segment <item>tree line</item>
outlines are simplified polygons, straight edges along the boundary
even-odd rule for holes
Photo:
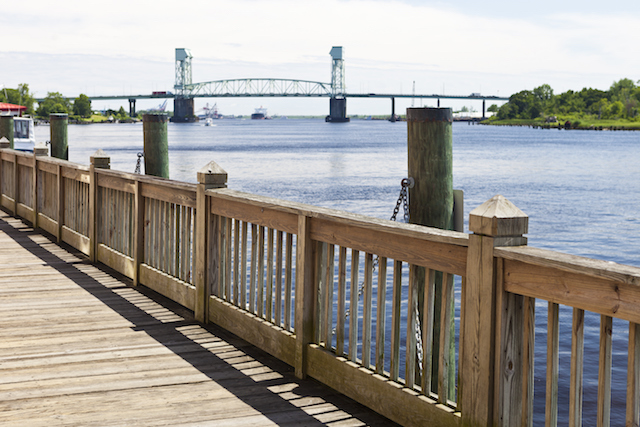
[[[29,91],[28,84],[20,84],[17,89],[6,88],[0,91],[0,102],[4,102],[24,106],[26,107],[26,114],[48,118],[51,113],[64,113],[81,117],[88,117],[92,116],[91,101],[86,95],[81,94],[76,98],[72,102],[61,94],[57,92],[49,92],[43,101],[39,103],[37,109],[33,108],[36,103],[34,96]]]
[[[497,109],[496,119],[500,120],[515,119],[527,119],[531,120],[556,116],[575,116],[584,117],[588,116],[599,119],[607,119],[640,121],[640,86],[636,86],[633,80],[625,78],[613,83],[609,89],[605,91],[597,89],[585,88],[579,91],[569,91],[556,95],[551,87],[547,83],[532,90],[525,90],[511,95],[508,102]]]

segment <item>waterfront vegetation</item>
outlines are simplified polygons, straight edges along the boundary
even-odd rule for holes
[[[591,88],[585,88],[577,92],[572,90],[556,95],[551,87],[547,84],[538,87],[530,91],[525,90],[512,95],[507,103],[498,108],[496,114],[482,123],[498,125],[518,125],[548,127],[558,127],[568,129],[640,129],[640,86],[636,86],[633,80],[624,78],[613,83],[609,89],[605,91]]]

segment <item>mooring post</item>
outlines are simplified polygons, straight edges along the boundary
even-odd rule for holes
[[[144,145],[144,154],[145,174],[166,178],[169,178],[168,136],[167,127],[168,118],[166,114],[162,113],[158,114],[143,114],[143,121]]]
[[[408,141],[408,176],[414,180],[414,186],[409,189],[409,222],[452,231],[454,223],[453,209],[454,203],[452,169],[452,110],[448,108],[407,108]],[[440,334],[440,319],[442,288],[442,272],[437,272],[434,277],[434,308],[433,354],[439,354]],[[419,315],[422,319],[421,307],[423,307],[425,280],[425,272],[423,268],[411,266],[416,269],[415,273],[417,288]],[[455,375],[455,348],[451,345],[449,371],[452,379]],[[436,388],[438,383],[438,363],[433,363],[431,384]],[[455,334],[454,322],[449,329]],[[449,281],[454,279],[449,274]]]
[[[0,115],[0,138],[6,138],[9,143],[8,147],[3,148],[9,148],[14,149],[14,123],[13,116],[7,115]]]
[[[469,228],[472,233],[469,238],[466,281],[462,291],[463,321],[461,325],[459,402],[464,425],[475,426],[495,425],[499,426],[530,425],[533,382],[534,300],[530,298],[504,292],[502,280],[502,260],[494,258],[494,249],[499,246],[518,246],[527,244],[528,216],[502,196],[496,196],[470,212]]]
[[[208,303],[211,295],[219,295],[219,270],[220,266],[219,253],[220,216],[216,215],[212,216],[210,210],[210,205],[207,201],[206,190],[217,188],[226,188],[227,178],[227,172],[216,163],[212,161],[198,171],[195,240],[195,271],[194,282],[196,289],[196,297],[194,314],[197,321],[203,323],[208,323],[209,312]]]
[[[102,150],[97,150],[90,158],[90,172],[89,195],[89,257],[91,262],[97,262],[97,251],[98,247],[97,240],[97,227],[98,211],[100,208],[99,203],[97,181],[97,173],[96,169],[110,169],[110,157]]]
[[[50,116],[50,130],[51,152],[51,156],[59,159],[68,160],[68,114],[64,113],[52,113]]]

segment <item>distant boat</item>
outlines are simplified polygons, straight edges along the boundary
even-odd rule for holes
[[[14,149],[24,151],[33,151],[36,142],[34,128],[34,122],[32,118],[28,116],[19,117],[18,115],[13,118],[14,126]]]
[[[267,115],[267,109],[262,107],[259,108],[256,108],[254,113],[251,115],[251,119],[258,120],[270,119]]]

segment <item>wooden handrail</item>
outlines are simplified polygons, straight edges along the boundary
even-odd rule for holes
[[[581,320],[585,310],[602,315],[600,378],[598,417],[604,422],[610,414],[605,401],[610,392],[610,335],[612,317],[630,322],[627,422],[638,423],[640,387],[640,268],[525,246],[526,222],[521,214],[497,213],[485,204],[469,222],[474,235],[394,222],[231,190],[79,165],[66,161],[0,148],[0,205],[133,279],[135,285],[144,284],[194,310],[199,320],[216,322],[292,365],[299,376],[311,375],[401,423],[432,422],[447,425],[502,425],[531,422],[535,299],[549,301],[547,376],[547,423],[557,421],[558,305],[574,308],[572,371],[572,421],[580,421],[582,344]],[[401,295],[408,264],[427,268],[429,278],[436,271],[463,277],[459,357],[460,380],[456,396],[434,395],[432,390],[449,382],[445,369],[446,340],[430,354],[429,286],[425,286],[425,317],[422,327],[424,366],[440,363],[440,377],[416,382],[413,348],[408,350],[409,379],[400,368],[400,336],[411,330],[413,307],[402,306]],[[388,311],[391,336],[384,336],[385,319],[377,319],[378,330],[372,330],[374,282],[392,294],[391,303],[379,299],[376,312]],[[347,332],[359,330],[357,305],[362,304],[365,342]],[[120,233],[118,245],[109,243],[105,229]],[[374,256],[385,264],[375,275],[372,270]],[[354,295],[362,281],[364,304]],[[408,311],[409,320],[400,325],[400,310]],[[348,305],[357,311],[349,320],[344,312]],[[393,360],[387,373],[384,349]],[[452,316],[444,302],[443,316]],[[372,355],[372,342],[380,342]],[[518,340],[505,339],[515,333]]]

